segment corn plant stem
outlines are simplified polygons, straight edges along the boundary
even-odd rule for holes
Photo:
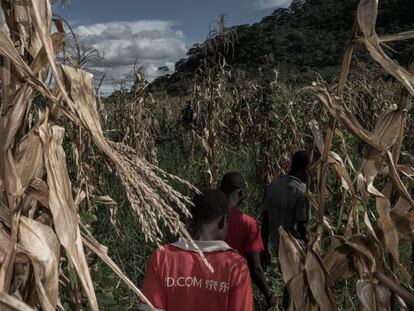
[[[341,96],[345,88],[345,84],[348,76],[350,66],[353,52],[356,42],[355,40],[357,36],[359,28],[358,22],[356,17],[355,16],[354,24],[353,26],[351,39],[348,41],[345,52],[339,80],[337,94],[339,96]]]
[[[414,242],[413,240],[411,247],[411,258],[412,272],[413,270],[412,275],[412,279],[411,277],[412,282],[410,283],[412,283],[412,287],[414,287]]]
[[[329,126],[325,140],[325,148],[322,156],[321,167],[321,172],[319,194],[319,204],[318,223],[321,224],[323,223],[325,205],[326,193],[327,179],[327,175],[329,155],[336,126],[336,119],[331,118]]]
[[[20,217],[20,210],[15,208],[17,204],[16,203],[16,197],[7,194],[9,209],[13,211],[11,215],[11,233],[10,240],[7,247],[7,253],[2,266],[0,270],[0,292],[4,292],[8,293],[10,289],[11,284],[13,275],[13,268],[16,254],[17,242],[18,229]]]
[[[407,290],[403,287],[396,283],[390,278],[383,273],[378,271],[373,273],[375,278],[376,278],[387,288],[403,299],[409,308],[410,310],[414,310],[414,295],[412,294]]]
[[[1,97],[0,108],[2,107],[6,107],[9,100],[10,94],[10,63],[9,59],[0,56],[0,71],[1,91]]]
[[[340,211],[338,217],[337,226],[337,230],[339,230],[342,222],[342,218],[345,207],[347,195],[347,191],[343,191],[341,206]]]

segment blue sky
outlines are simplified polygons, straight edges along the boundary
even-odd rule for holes
[[[105,82],[103,92],[110,92],[113,82],[117,83],[121,77],[129,73],[133,65],[136,61],[145,67],[148,80],[154,79],[158,74],[157,67],[166,66],[173,70],[175,62],[184,57],[187,50],[194,43],[204,41],[209,30],[209,24],[218,19],[220,14],[226,14],[227,25],[249,24],[260,21],[262,17],[271,14],[276,8],[288,6],[292,0],[137,0],[71,0],[69,5],[65,7],[58,5],[53,10],[71,23],[80,40],[87,45],[97,48],[107,58],[107,66],[103,68],[97,68],[98,71],[109,71],[114,80]]]

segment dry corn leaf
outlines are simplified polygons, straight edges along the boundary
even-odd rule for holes
[[[327,109],[330,115],[335,119],[343,124],[351,133],[364,142],[378,150],[383,151],[386,149],[385,145],[381,143],[381,142],[378,138],[368,131],[364,129],[354,115],[347,110],[347,108],[339,104],[337,98],[331,95],[326,88],[314,85],[313,89],[316,95],[320,101]]]
[[[69,103],[70,100],[67,94],[66,90],[63,85],[58,70],[55,59],[56,59],[55,50],[52,39],[51,32],[51,28],[52,12],[51,5],[49,0],[31,0],[31,13],[33,24],[41,41],[52,72],[53,77],[56,84],[64,99]]]
[[[400,41],[403,40],[414,39],[414,31],[408,31],[400,33],[389,35],[385,35],[379,38],[379,41],[382,42]]]
[[[285,284],[286,284],[294,277],[300,273],[303,269],[304,264],[305,260],[305,254],[303,249],[297,241],[290,235],[280,226],[278,230],[280,238],[279,243],[279,260],[281,267],[283,279]]]
[[[34,200],[38,202],[44,207],[48,208],[49,206],[49,190],[47,184],[42,180],[38,178],[36,178],[31,181],[29,186],[27,190],[26,189],[26,194]]]
[[[6,232],[4,228],[0,228],[0,264],[3,264],[6,257],[7,249],[8,251],[8,246],[10,239],[10,235]],[[17,245],[17,250],[16,254],[15,263],[28,263],[29,259],[27,257],[24,253],[25,252],[23,248],[19,245]]]
[[[400,66],[394,61],[387,56],[380,46],[380,39],[376,33],[375,29],[378,12],[378,0],[361,0],[358,7],[357,16],[360,28],[365,37],[365,44],[372,58],[376,61],[390,74],[402,83],[410,93],[414,96],[414,76],[408,71]]]
[[[353,264],[353,249],[346,245],[345,246],[344,240],[334,237],[331,239],[331,244],[323,259],[324,264],[331,277],[333,282],[340,280],[345,280],[350,278],[357,273]]]
[[[364,277],[371,274],[377,270],[377,261],[374,255],[366,245],[373,242],[367,242],[365,238],[360,236],[354,235],[351,239],[347,240],[344,239],[344,243],[353,250],[352,252],[355,269],[356,269],[361,277]]]
[[[95,196],[93,199],[95,204],[100,204],[109,206],[110,210],[110,216],[111,214],[110,220],[112,224],[112,225],[116,227],[116,217],[118,209],[118,205],[110,196],[106,195],[107,196]]]
[[[403,299],[406,304],[410,309],[411,311],[414,307],[414,295],[399,283],[398,279],[392,279],[383,273],[379,271],[374,272],[374,277],[380,281],[382,285],[390,290]]]
[[[9,59],[14,64],[16,71],[13,73],[22,79],[25,77],[31,78],[27,82],[31,84],[37,88],[41,92],[46,96],[53,99],[54,97],[47,86],[34,75],[30,68],[26,63],[20,56],[9,37],[6,33],[3,27],[2,23],[0,23],[0,42],[2,43],[0,46],[0,55],[1,55]]]
[[[390,213],[391,209],[390,208],[390,203],[388,199],[384,197],[376,197],[376,206],[379,216],[379,224],[383,234],[385,247],[386,251],[390,252],[397,263],[399,262],[399,251],[398,247],[399,243],[398,232],[393,221],[392,221]]]
[[[320,309],[328,311],[333,310],[337,310],[335,300],[331,292],[331,282],[330,277],[322,261],[317,253],[310,246],[306,256],[305,264],[305,268],[307,279],[308,285],[311,292]]]
[[[30,284],[31,288],[36,288],[37,296],[43,310],[52,311],[55,309],[50,302],[46,291],[42,282],[44,274],[42,266],[38,259],[25,249],[18,244],[16,244],[16,250],[15,248],[16,256],[14,262],[17,265],[21,263],[31,263],[33,268],[35,284]],[[4,261],[7,260],[6,254],[10,253],[8,250],[11,238],[5,231],[1,230],[0,235],[0,261],[4,265]],[[38,249],[37,252],[42,251],[41,249]],[[17,281],[17,274],[16,279]]]
[[[411,212],[402,213],[392,210],[391,211],[391,218],[397,229],[398,233],[399,239],[405,241],[414,241],[414,210],[409,211]]]
[[[409,192],[403,183],[398,173],[391,153],[388,150],[387,155],[388,160],[389,166],[388,164],[389,171],[389,175],[391,179],[393,182],[394,186],[401,197],[410,203],[413,208],[414,206],[414,201]]]
[[[336,152],[330,151],[328,160],[328,164],[333,166],[334,170],[340,179],[343,187],[348,191],[354,194],[355,192],[353,185],[353,182],[347,170],[343,161],[340,156]],[[314,137],[314,140],[320,154],[322,155],[325,149],[325,145],[322,133],[318,125],[316,120],[309,121],[309,126]]]
[[[39,136],[32,131],[30,131],[22,140],[19,146],[19,150],[16,154],[16,158],[17,166],[16,164],[17,173],[21,181],[22,187],[24,189],[26,189],[34,178],[41,178],[43,173],[43,162],[42,145]]]
[[[384,287],[371,281],[367,280],[358,280],[357,282],[356,289],[357,295],[361,304],[361,311],[390,311],[390,304],[391,292]]]
[[[30,66],[32,72],[36,75],[41,72],[42,69],[48,68],[48,62],[47,53],[45,48],[44,45],[34,59]],[[64,33],[56,32],[51,35],[51,38],[54,54],[57,54],[58,50],[58,49],[63,43],[65,39],[65,35]]]
[[[66,157],[62,146],[62,142],[64,134],[64,129],[57,126],[52,126],[42,125],[39,129],[40,136],[44,150],[44,159],[47,175],[47,182],[49,189],[49,207],[52,213],[56,233],[60,242],[65,249],[69,258],[77,272],[85,291],[92,309],[97,311],[98,307],[94,290],[84,252],[78,225],[77,214],[74,203],[71,189],[71,185],[66,165]]]
[[[324,141],[322,132],[319,126],[317,121],[313,119],[308,124],[311,131],[313,135],[316,146],[320,154],[323,154],[324,150]]]
[[[355,194],[354,185],[353,187],[353,182],[347,170],[343,161],[340,157],[339,155],[332,151],[331,150],[329,157],[328,163],[332,163],[334,170],[340,179],[341,181],[342,187],[346,190],[351,192],[351,194]]]
[[[289,292],[290,298],[290,303],[293,308],[298,311],[303,310],[310,310],[310,304],[309,289],[307,284],[307,280],[305,271],[301,271],[301,272],[292,278],[290,280],[286,285]]]
[[[8,294],[4,292],[0,292],[0,301],[1,309],[5,311],[34,311],[34,310],[17,298]]]
[[[21,222],[19,229],[19,244],[23,246],[33,257],[35,257],[41,266],[42,270],[42,281],[49,301],[52,306],[52,310],[55,310],[57,305],[59,290],[58,291],[59,279],[60,249],[60,245],[55,233],[51,228],[29,218],[22,216],[20,220]]]

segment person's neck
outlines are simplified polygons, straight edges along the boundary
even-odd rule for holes
[[[306,173],[301,171],[291,171],[290,170],[289,175],[297,178],[304,183],[306,183]]]
[[[210,228],[205,227],[201,227],[196,233],[192,235],[192,237],[194,240],[201,241],[206,241],[219,240],[216,233],[208,229]]]
[[[234,207],[238,208],[238,200],[234,200],[230,199],[229,201],[229,205],[230,207]]]

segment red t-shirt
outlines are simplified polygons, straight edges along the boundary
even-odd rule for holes
[[[229,212],[229,225],[228,232],[227,236],[225,240],[230,246],[238,251],[241,255],[245,256],[247,253],[260,252],[264,250],[264,247],[260,232],[259,227],[255,219],[241,211],[236,207],[230,207]]]
[[[143,286],[143,293],[157,310],[180,311],[253,311],[253,298],[249,271],[245,259],[231,248],[223,241],[200,241],[196,242],[215,271],[210,271],[193,247],[186,240],[181,239],[176,243],[164,247],[164,251],[160,249],[155,250],[149,260]],[[141,303],[140,310],[150,310],[147,305]]]

